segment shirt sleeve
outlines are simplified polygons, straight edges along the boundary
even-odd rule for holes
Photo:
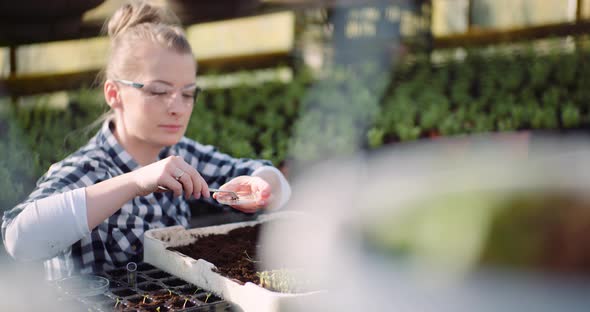
[[[28,203],[22,210],[6,227],[3,232],[4,242],[6,250],[13,258],[24,261],[49,259],[79,240],[90,232],[87,223],[87,216],[85,196],[85,188],[79,188],[74,190],[61,193]]]
[[[85,191],[85,187],[98,182],[104,179],[104,171],[99,169],[96,163],[63,164],[57,163],[38,181],[37,187],[26,200],[12,209],[5,212],[3,216],[2,229],[3,242],[8,253],[17,260],[40,260],[52,258],[60,252],[68,248],[90,232],[87,223],[87,215]]]
[[[272,191],[271,197],[269,202],[266,208],[268,210],[274,210],[282,208],[286,204],[289,199],[291,195],[291,188],[288,182],[284,176],[277,168],[268,166],[263,166],[255,170],[252,174],[252,176],[257,176],[263,179],[270,184]]]

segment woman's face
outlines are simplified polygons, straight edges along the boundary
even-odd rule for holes
[[[156,147],[162,147],[176,144],[185,133],[192,112],[196,85],[196,64],[191,53],[181,53],[162,47],[157,44],[147,42],[137,45],[131,53],[137,61],[132,77],[121,77],[121,79],[144,85],[140,89],[121,82],[115,82],[119,91],[120,109],[117,113],[118,117],[117,127],[124,127],[123,131],[117,131],[119,135],[125,136],[124,140],[131,141]]]

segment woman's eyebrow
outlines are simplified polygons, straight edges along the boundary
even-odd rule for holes
[[[186,85],[181,89],[186,90],[191,90],[197,88],[197,87],[196,83],[193,83]]]
[[[150,81],[150,83],[160,83],[165,84],[169,86],[173,86],[173,84],[167,81],[163,80],[152,80],[154,81]],[[196,88],[196,82],[194,82],[192,83],[186,84],[186,85],[181,88],[183,89]]]
[[[173,84],[167,81],[161,80],[153,80],[149,82],[152,83],[160,83],[165,84],[171,86],[173,86]]]

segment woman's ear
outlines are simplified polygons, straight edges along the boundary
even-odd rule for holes
[[[104,96],[107,103],[111,108],[112,109],[120,108],[121,107],[121,103],[119,91],[118,87],[115,82],[111,80],[107,80],[104,84]]]

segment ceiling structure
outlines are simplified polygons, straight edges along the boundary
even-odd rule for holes
[[[0,1],[0,46],[16,46],[25,44],[95,37],[100,35],[105,19],[124,2],[120,0],[55,0],[51,1],[41,0],[19,0],[17,1]],[[167,6],[177,14],[184,25],[188,25],[264,14],[281,11],[313,8],[346,6],[384,2],[383,0],[219,0],[212,1],[203,0],[153,0],[157,4]],[[390,0],[385,2],[396,2],[395,0]]]
[[[66,45],[68,40],[77,39],[101,40],[100,33],[105,21],[125,0],[19,0],[15,1],[0,1],[0,56],[6,63],[0,69],[0,83],[0,93],[19,94],[31,94],[79,86],[83,82],[92,81],[99,67],[94,65],[73,71],[45,74],[21,75],[25,68],[19,64],[26,60],[22,52],[30,46],[49,44]],[[459,46],[474,46],[558,36],[586,34],[590,33],[590,0],[568,0],[567,4],[575,2],[575,19],[546,24],[500,29],[493,28],[485,29],[472,25],[471,14],[473,3],[497,0],[214,0],[151,0],[154,4],[168,7],[176,13],[187,28],[188,33],[194,32],[198,42],[197,47],[220,46],[219,42],[207,44],[199,31],[191,31],[192,27],[198,29],[202,26],[209,29],[211,22],[224,22],[219,24],[230,24],[227,20],[237,21],[241,18],[264,15],[264,23],[268,24],[266,14],[284,11],[295,11],[322,8],[330,8],[384,4],[397,4],[410,2],[433,4],[433,9],[447,22],[449,17],[466,16],[463,27],[459,32],[434,36],[432,45],[436,48],[451,48]],[[222,55],[222,57],[203,57],[206,53],[198,51],[201,68],[228,71],[236,69],[246,69],[246,65],[257,68],[291,61],[291,56],[288,49],[282,48],[278,52],[274,50],[262,53],[256,49],[242,55]],[[441,4],[452,1],[462,2],[465,7],[462,14],[455,9],[444,8]],[[551,8],[562,0],[536,0]],[[226,37],[228,33],[237,36],[242,36],[234,29],[214,38]],[[260,37],[270,40],[275,40],[271,36],[257,32]],[[229,40],[228,44],[239,43],[239,40]],[[50,55],[40,54],[46,61]],[[235,47],[227,47],[230,51],[235,52]],[[93,48],[93,52],[101,52]],[[73,64],[72,59],[67,60]]]

